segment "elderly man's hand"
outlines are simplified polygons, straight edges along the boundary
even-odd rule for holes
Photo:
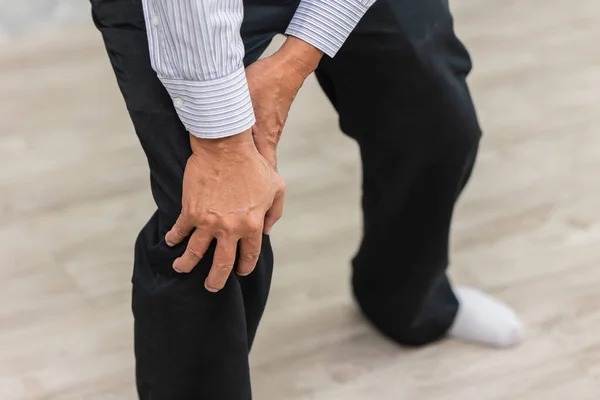
[[[322,56],[322,52],[304,41],[290,36],[281,48],[274,55],[256,62],[245,69],[256,118],[256,123],[252,129],[255,143],[258,150],[271,164],[275,169],[277,164],[276,149],[292,103],[304,81],[316,68]]]
[[[183,181],[182,212],[173,228],[166,234],[166,242],[170,247],[180,243],[191,233],[191,237],[183,255],[174,261],[173,268],[180,273],[190,272],[203,257],[213,238],[218,240],[211,269],[205,283],[206,289],[212,292],[216,292],[223,288],[233,268],[239,243],[240,256],[237,271],[239,275],[249,275],[255,267],[261,250],[263,230],[266,234],[282,215],[285,183],[281,177],[264,157],[260,155],[253,141],[251,130],[223,139],[201,139],[191,136],[191,145],[193,153],[188,160]]]

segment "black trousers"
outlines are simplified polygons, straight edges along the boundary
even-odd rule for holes
[[[453,321],[458,305],[447,278],[449,231],[454,205],[471,172],[481,133],[465,79],[471,68],[470,56],[455,35],[447,0],[380,0],[369,11],[334,60],[324,57],[315,75],[338,112],[341,129],[360,145],[363,169],[364,238],[353,261],[352,281],[355,300],[367,319],[383,334],[402,345],[421,346],[443,337]],[[185,163],[191,152],[188,137],[175,112],[170,99],[151,68],[140,0],[92,0],[94,21],[101,32],[124,99],[149,164],[152,193],[158,208],[136,240],[133,282],[133,302],[137,385],[141,400],[246,400],[251,398],[248,354],[267,300],[273,266],[273,256],[268,236],[264,238],[262,252],[255,272],[247,277],[232,276],[223,291],[211,295],[202,285],[212,261],[210,251],[190,275],[178,275],[171,270],[172,261],[183,253],[186,243],[172,249],[166,246],[163,238],[180,213],[182,180]],[[245,21],[241,32],[247,49],[246,64],[256,61],[275,34],[285,31],[299,0],[245,0]]]

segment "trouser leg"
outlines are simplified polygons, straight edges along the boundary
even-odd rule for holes
[[[335,59],[324,59],[316,73],[320,83],[338,111],[342,130],[359,143],[363,166],[363,185],[364,237],[353,262],[353,287],[356,300],[367,318],[384,334],[405,345],[422,345],[443,337],[454,319],[458,304],[445,273],[448,264],[450,226],[455,203],[469,176],[475,160],[480,134],[477,118],[465,79],[471,67],[469,55],[454,34],[452,20],[447,4],[440,0],[380,0],[367,14]]]
[[[184,252],[186,242],[172,248],[165,245],[164,236],[172,226],[180,212],[183,171],[191,152],[188,135],[178,118],[170,98],[151,68],[141,2],[137,0],[92,0],[94,22],[102,34],[110,60],[136,132],[148,160],[152,193],[158,209],[140,232],[136,242],[133,281],[133,312],[135,319],[135,341],[136,375],[139,397],[144,400],[179,400],[192,399],[247,400],[251,398],[248,354],[267,300],[273,265],[273,257],[268,235],[263,238],[262,251],[255,271],[247,277],[232,275],[224,289],[216,294],[206,292],[203,283],[212,263],[214,244],[191,274],[179,275],[172,270],[172,262]],[[250,64],[260,55],[276,32],[276,22],[281,25],[288,12],[274,9],[275,4],[263,4],[258,0],[248,0],[246,6],[246,20],[242,31],[248,53],[245,61]],[[283,15],[279,20],[259,18],[261,14],[270,16]]]

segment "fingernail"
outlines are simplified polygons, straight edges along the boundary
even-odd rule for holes
[[[250,272],[246,273],[241,273],[236,271],[237,275],[242,277],[246,277],[246,276],[250,275]]]
[[[217,289],[214,289],[209,287],[205,281],[205,289],[210,292],[212,293],[216,293],[220,290]]]
[[[171,247],[175,246],[175,243],[172,242],[167,239],[165,239],[165,244],[166,242],[167,246]]]

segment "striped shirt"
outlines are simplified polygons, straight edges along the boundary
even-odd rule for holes
[[[240,34],[243,17],[243,0],[143,0],[143,4],[152,66],[171,97],[179,117],[188,131],[195,136],[205,138],[219,138],[234,135],[251,128],[255,119],[243,65],[244,47]],[[329,56],[333,57],[367,10],[377,0],[302,0],[285,34],[297,37],[316,47]]]

